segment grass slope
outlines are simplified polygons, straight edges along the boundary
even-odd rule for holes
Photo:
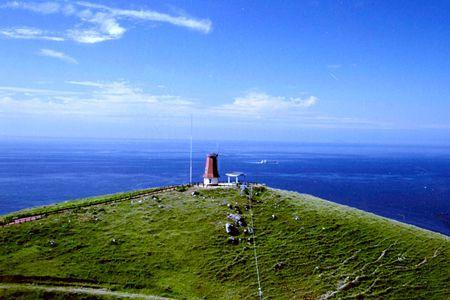
[[[248,200],[232,189],[199,190],[199,195],[192,197],[190,191],[174,191],[160,194],[156,200],[148,197],[140,201],[136,200],[101,204],[62,212],[33,222],[0,228],[0,281],[10,288],[0,288],[0,298],[44,298],[42,292],[11,287],[18,286],[4,283],[38,283],[44,285],[95,288],[105,288],[115,291],[153,295],[181,299],[257,299],[257,286],[252,246],[244,242],[238,245],[228,244],[224,226],[231,211],[225,204],[238,202],[248,222],[251,214],[243,209]],[[450,295],[450,240],[446,237],[307,195],[261,188],[253,203],[254,224],[264,298],[282,299],[377,298],[410,299],[448,299]],[[75,294],[63,294],[54,291],[44,296],[50,298],[87,298]],[[92,295],[88,298],[110,298],[113,296]]]

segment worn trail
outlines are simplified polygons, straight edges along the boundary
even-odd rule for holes
[[[0,289],[27,290],[40,290],[50,292],[59,292],[77,294],[87,295],[106,296],[111,296],[121,298],[139,299],[160,300],[167,300],[171,298],[168,298],[150,295],[113,291],[106,289],[85,288],[83,287],[52,286],[31,284],[8,284],[0,283]]]
[[[105,202],[90,204],[91,203],[81,204],[77,207],[85,207],[89,206],[105,204],[111,202],[116,202],[141,198],[147,196],[174,190],[182,185],[175,185],[173,186],[169,186],[165,187],[145,193],[143,193],[137,196],[131,197],[130,199],[126,198],[119,200],[115,199],[108,201],[103,201]],[[41,214],[36,214],[38,215],[32,215],[16,219],[15,220],[4,225],[2,226],[10,226],[19,224],[29,222],[43,218],[45,216]],[[61,213],[67,211],[75,209],[73,208],[65,208],[63,209],[57,210],[50,213],[48,214],[54,214]]]

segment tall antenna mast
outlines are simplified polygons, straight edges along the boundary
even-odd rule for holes
[[[190,164],[189,179],[189,183],[192,184],[192,172],[193,168],[192,157],[193,137],[193,122],[192,113],[190,116]]]

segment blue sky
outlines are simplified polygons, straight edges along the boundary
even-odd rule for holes
[[[246,139],[320,142],[429,143],[446,143],[450,136],[450,3],[443,1],[153,1],[57,1],[51,2],[3,1],[0,6],[0,136],[31,136],[119,138],[184,138],[189,132],[189,116],[193,114],[195,137],[209,139]]]

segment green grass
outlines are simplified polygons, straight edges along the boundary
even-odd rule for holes
[[[50,205],[33,208],[25,209],[2,216],[0,216],[0,225],[8,224],[10,222],[16,219],[33,215],[45,215],[57,213],[69,209],[75,209],[88,206],[93,205],[118,201],[125,201],[135,197],[159,190],[160,188],[154,188],[150,189],[140,190],[99,196],[95,197],[85,198],[68,201],[61,202]],[[176,188],[180,191],[185,191],[189,186],[181,185]]]
[[[226,216],[230,211],[225,204],[238,202],[248,222],[251,214],[242,208],[249,201],[231,189],[201,190],[199,195],[193,197],[190,190],[161,193],[156,200],[111,202],[64,211],[33,222],[0,228],[0,282],[29,282],[51,285],[83,286],[93,288],[102,287],[117,291],[163,296],[180,299],[257,299],[257,286],[252,246],[245,243],[238,245],[228,245],[224,226],[227,221]],[[447,237],[306,195],[262,188],[253,204],[257,250],[264,298],[270,299],[300,299],[335,298],[448,299],[450,295],[450,242]],[[0,297],[11,298],[10,294],[21,292],[8,290],[8,295],[0,291]],[[42,207],[26,213],[40,212]]]
[[[0,284],[0,299],[13,299],[17,300],[40,299],[50,299],[57,300],[77,299],[104,300],[121,299],[116,297],[97,295],[83,294],[85,293],[66,291],[58,291],[41,289],[35,286],[29,285],[7,285],[1,286]]]

